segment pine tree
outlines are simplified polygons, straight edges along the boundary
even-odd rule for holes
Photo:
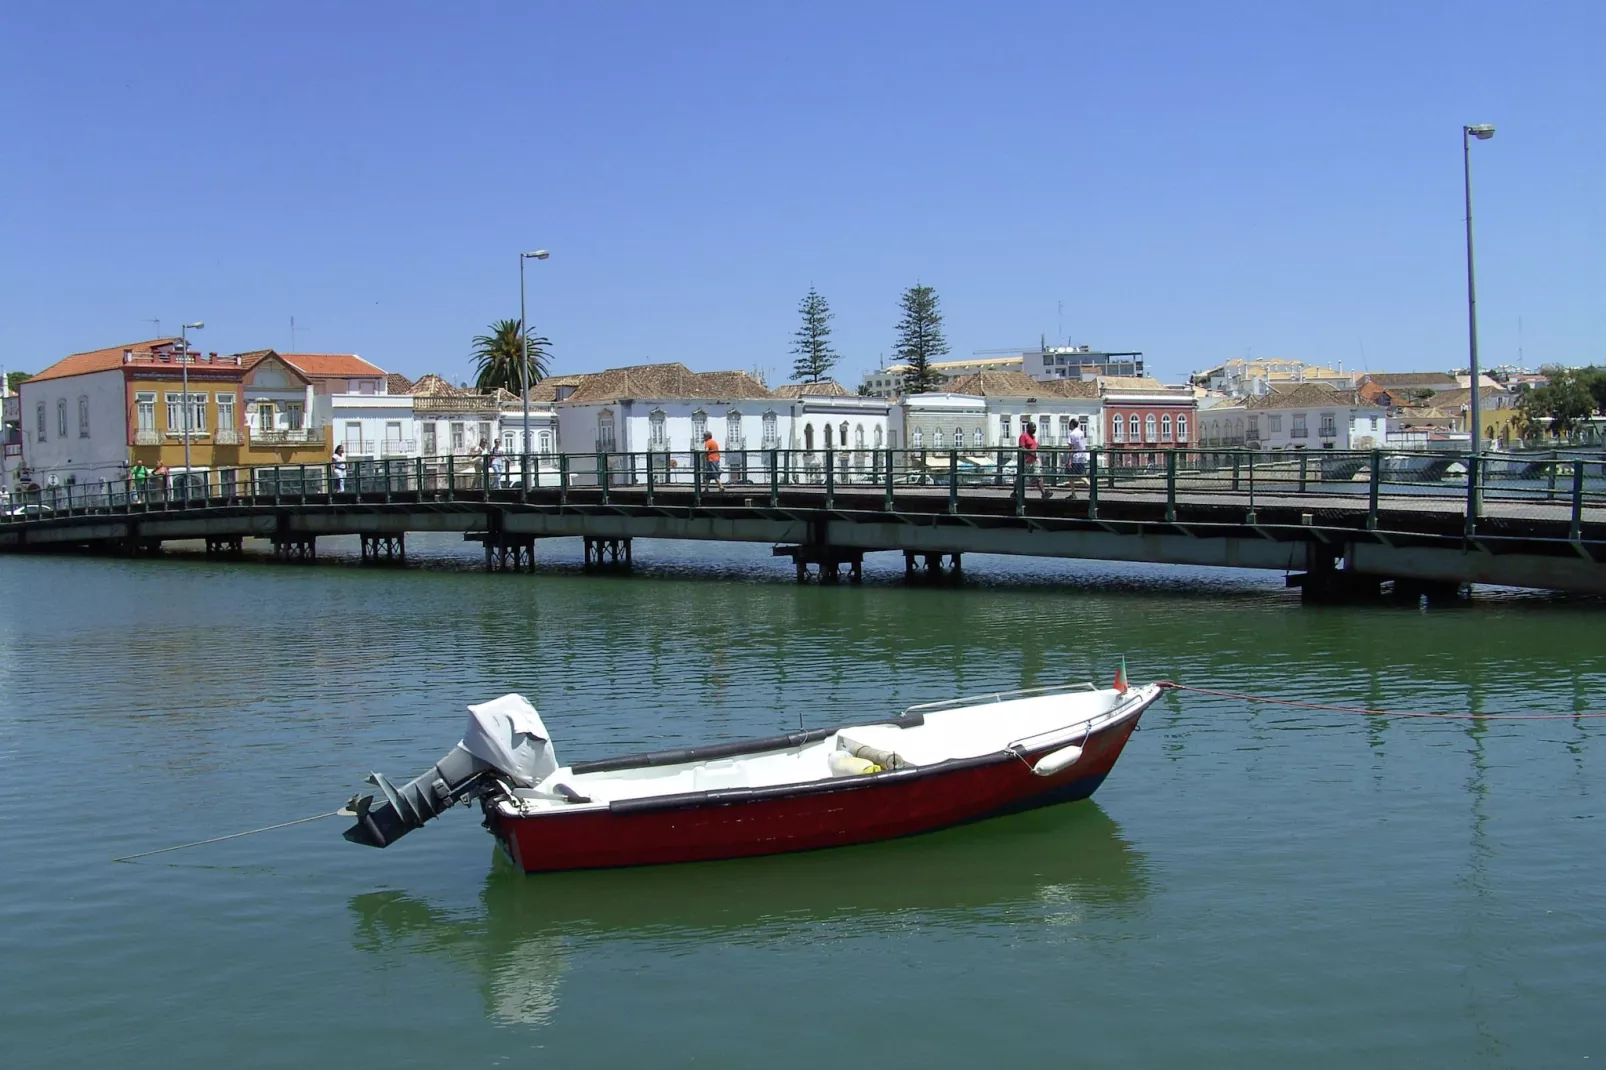
[[[817,383],[826,378],[831,368],[839,358],[828,342],[831,332],[830,323],[833,315],[825,299],[812,286],[799,305],[803,323],[795,335],[795,341],[791,351],[795,356],[791,379],[807,383]]]
[[[942,328],[942,318],[937,295],[931,286],[917,285],[906,290],[901,299],[902,317],[897,326],[896,352],[901,361],[909,366],[904,378],[903,389],[906,394],[924,393],[940,388],[944,377],[931,366],[932,360],[950,352]]]

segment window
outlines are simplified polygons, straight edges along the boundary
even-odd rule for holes
[[[692,434],[693,448],[697,449],[701,447],[708,426],[707,415],[704,410],[699,409],[692,413]]]
[[[854,441],[855,448],[860,450],[864,449],[866,441],[864,427],[862,423],[855,426]]]
[[[553,451],[553,447],[552,432],[544,430],[537,433],[537,448],[542,457],[550,458]]]
[[[89,423],[89,404],[87,396],[79,396],[78,401],[78,434],[80,438],[90,438]]]
[[[601,452],[613,451],[616,447],[616,439],[614,413],[610,410],[604,409],[598,414],[597,450]],[[699,442],[702,434],[698,432]]]
[[[1259,435],[1258,416],[1252,415],[1247,418],[1247,433],[1249,437],[1258,439]]]
[[[660,408],[652,410],[649,414],[649,430],[648,449],[664,451],[668,449],[669,445],[666,426],[666,412]]]
[[[385,439],[387,443],[400,444],[402,437],[401,430],[402,424],[398,421],[388,421],[385,426]]]
[[[814,431],[812,423],[804,426],[804,450],[812,452],[814,448]]]
[[[188,395],[190,415],[190,429],[194,432],[204,432],[208,426],[207,413],[207,395],[203,393],[193,393]]]
[[[437,424],[433,421],[429,421],[422,424],[422,451],[424,456],[434,456],[437,452]]]
[[[829,450],[833,448],[833,429],[829,423],[823,424],[823,444],[825,449]]]
[[[1145,441],[1150,442],[1156,441],[1156,419],[1153,413],[1149,413],[1145,418],[1144,425],[1145,437]]]
[[[1332,437],[1336,436],[1335,413],[1322,413],[1320,417],[1319,433],[1325,437]]]
[[[217,426],[218,430],[230,430],[234,428],[234,417],[235,395],[231,393],[220,393],[215,396],[218,411]]]
[[[955,428],[953,443],[956,448],[963,448],[964,444],[964,433],[962,428]]]
[[[1178,414],[1176,421],[1176,433],[1178,442],[1188,442],[1188,417],[1184,414]]]
[[[1069,434],[1069,425],[1070,417],[1062,414],[1059,418],[1059,439],[1063,442],[1068,440]]]
[[[735,411],[728,411],[726,417],[727,426],[726,433],[726,447],[730,449],[741,449],[744,444],[742,426],[742,413]]]
[[[1168,413],[1162,415],[1161,422],[1161,440],[1168,442],[1172,440],[1172,416]]]
[[[478,442],[484,447],[489,447],[492,441],[492,436],[491,423],[488,421],[480,421],[478,424]]]
[[[1379,418],[1373,415],[1370,419],[1370,429],[1375,432],[1379,429]]]
[[[944,437],[941,428],[934,429],[933,440],[933,444],[934,448],[939,449],[943,448],[944,444]]]
[[[257,427],[260,432],[271,432],[274,428],[274,408],[272,404],[267,402],[257,402]]]
[[[1113,416],[1111,424],[1111,437],[1113,442],[1120,442],[1124,441],[1124,418],[1120,413]]]
[[[878,449],[882,447],[883,443],[883,428],[879,425],[874,428],[873,439],[874,448]]]
[[[465,432],[466,426],[464,422],[454,421],[449,424],[450,442],[450,448],[455,452],[461,452],[465,447]]]
[[[764,413],[762,419],[763,447],[772,449],[778,446],[778,437],[777,414],[771,410]]]
[[[1011,422],[1011,418],[1007,415],[1000,416],[1000,437],[999,441],[1001,445],[1008,445],[1012,443]]]
[[[284,410],[286,421],[286,429],[294,431],[299,431],[303,429],[304,407],[302,403],[285,403]]]
[[[975,447],[980,448],[984,446],[984,433],[981,428],[977,428],[974,433],[973,441]]]
[[[847,448],[849,440],[849,426],[848,422],[844,421],[840,424],[839,433],[839,443],[842,448]]]
[[[1281,433],[1281,415],[1268,415],[1269,431],[1273,433]]]
[[[923,430],[917,427],[914,431],[911,440],[912,447],[918,449],[923,447]]]
[[[518,452],[515,440],[515,433],[512,431],[504,431],[502,435],[502,449],[504,453],[510,455]],[[389,436],[389,429],[391,425],[387,425],[387,439]],[[398,441],[399,439],[399,425],[395,425],[398,427]]]
[[[155,418],[154,409],[156,397],[155,392],[137,392],[135,396],[136,422],[136,429],[140,431],[155,431]],[[43,421],[41,405],[41,431]]]
[[[62,438],[66,438],[68,434],[67,403],[65,398],[58,400],[57,407],[58,423],[58,437]]]
[[[182,394],[168,392],[164,395],[167,411],[167,428],[170,433],[180,432],[182,428]]]
[[[1306,422],[1306,417],[1304,413],[1297,413],[1292,416],[1291,437],[1298,438],[1304,438],[1308,437],[1308,432]]]
[[[346,453],[351,454],[360,454],[364,452],[363,447],[362,424],[358,421],[348,421],[345,425],[345,437]]]

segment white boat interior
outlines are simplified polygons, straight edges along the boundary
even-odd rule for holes
[[[1041,688],[939,702],[908,708],[897,722],[870,723],[834,729],[829,735],[796,745],[684,761],[591,771],[560,766],[531,787],[517,788],[503,804],[509,812],[530,815],[547,811],[605,807],[613,801],[723,790],[781,787],[841,778],[903,773],[954,760],[979,757],[1012,749],[1040,754],[1052,748],[1034,771],[1047,775],[1069,766],[1081,754],[1078,745],[1097,730],[1139,713],[1160,694],[1158,685],[1122,691],[1084,684]]]

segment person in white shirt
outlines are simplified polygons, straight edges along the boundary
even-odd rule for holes
[[[334,448],[331,465],[331,473],[334,492],[344,492],[347,467],[344,445],[340,444]]]
[[[1071,479],[1070,496],[1074,497],[1078,485],[1085,486],[1089,455],[1086,436],[1078,420],[1072,418],[1066,440],[1066,444],[1070,451],[1071,464],[1070,469]]]

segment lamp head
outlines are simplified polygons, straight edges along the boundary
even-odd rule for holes
[[[1479,124],[1477,125],[1470,125],[1463,127],[1466,133],[1480,140],[1486,140],[1493,137],[1496,128],[1490,124]]]
[[[542,249],[534,251],[520,254],[525,258],[544,260],[548,259],[550,254],[548,250]]]
[[[201,329],[205,327],[204,321],[197,321],[193,322],[181,324],[186,329]]]

